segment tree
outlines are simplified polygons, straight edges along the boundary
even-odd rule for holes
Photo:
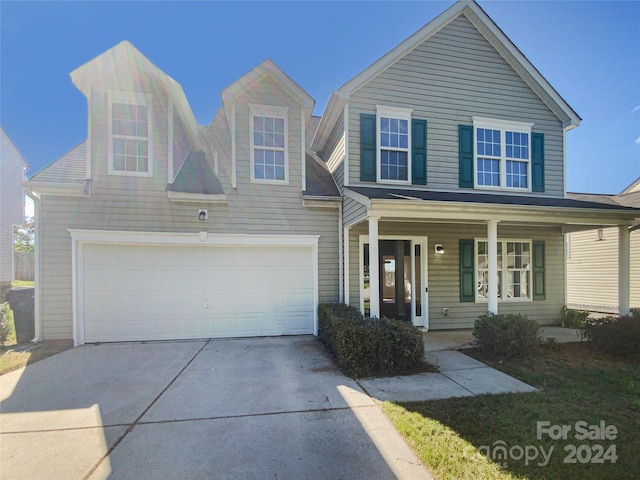
[[[22,226],[14,226],[14,251],[33,252],[34,250],[35,226],[33,217],[26,217],[25,222]]]

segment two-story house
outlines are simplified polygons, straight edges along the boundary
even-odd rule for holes
[[[27,184],[39,203],[39,290],[37,294],[37,329],[41,339],[73,338],[76,344],[88,342],[317,333],[317,303],[344,301],[372,316],[390,315],[428,329],[467,328],[483,312],[524,312],[544,324],[554,321],[565,303],[564,233],[607,225],[619,227],[622,245],[640,210],[620,206],[565,198],[565,133],[579,124],[580,118],[475,2],[461,0],[333,93],[321,120],[312,116],[314,100],[268,59],[221,92],[222,105],[209,126],[197,125],[181,87],[125,41],[71,73],[72,81],[88,99],[88,139],[32,177]]]

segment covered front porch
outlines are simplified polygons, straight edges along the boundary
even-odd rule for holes
[[[471,328],[476,317],[484,313],[523,313],[543,324],[551,324],[558,320],[566,303],[565,234],[572,231],[617,226],[619,234],[620,313],[625,314],[629,309],[629,228],[635,224],[640,211],[623,207],[561,199],[534,198],[483,194],[441,194],[427,192],[358,187],[349,187],[345,192],[343,244],[344,301],[372,317],[386,316],[404,319],[426,330]]]

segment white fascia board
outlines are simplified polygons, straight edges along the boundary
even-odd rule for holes
[[[371,200],[366,196],[348,189],[349,188],[345,188],[344,192],[343,192],[345,197],[348,197],[360,203],[366,207],[367,207],[367,209],[371,208]]]
[[[477,3],[473,2],[468,3],[469,11],[465,11],[469,20],[473,23],[474,15],[504,47],[551,99],[565,114],[568,118],[570,122],[562,124],[567,131],[580,125],[581,118],[550,84],[546,79],[495,23]],[[467,15],[471,12],[471,16]]]
[[[377,76],[440,30],[455,18],[466,6],[470,6],[473,2],[460,1],[454,4],[442,13],[387,53],[360,73],[340,87],[337,92],[340,98],[348,100],[353,93]]]
[[[167,197],[170,201],[177,202],[199,203],[218,204],[227,204],[226,196],[223,194],[205,194],[181,192],[167,191]]]
[[[322,208],[329,208],[336,209],[340,207],[341,203],[341,198],[328,197],[316,196],[311,196],[303,195],[303,207]]]
[[[87,183],[60,183],[40,182],[30,181],[23,183],[23,186],[27,187],[39,195],[85,197],[89,197],[90,195],[87,189]]]
[[[337,92],[339,98],[349,100],[352,94],[438,32],[461,14],[465,15],[472,23],[476,18],[495,37],[549,97],[565,114],[569,120],[562,125],[568,130],[577,127],[581,120],[579,116],[519,50],[477,3],[473,1],[463,0],[457,2],[367,68],[339,88]]]
[[[214,234],[206,232],[185,233],[169,232],[112,231],[108,230],[67,229],[74,241],[94,243],[154,245],[182,245],[233,246],[252,246],[277,247],[281,246],[300,247],[312,247],[317,245],[320,237],[319,235],[277,235],[259,234],[255,235],[245,234]]]
[[[333,127],[337,121],[340,115],[344,110],[345,100],[340,99],[336,91],[332,91],[331,95],[314,136],[314,138],[311,144],[311,148],[313,151],[320,152],[323,150],[330,135]]]

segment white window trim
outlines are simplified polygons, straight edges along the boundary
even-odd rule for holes
[[[533,243],[532,239],[498,238],[498,242],[502,244],[502,270],[503,278],[501,287],[502,289],[498,298],[498,303],[526,303],[533,302],[533,271],[532,267],[533,259]],[[507,266],[507,253],[506,244],[507,242],[525,243],[529,244],[530,259],[529,268],[529,297],[525,298],[508,298],[505,296]],[[488,238],[475,238],[474,247],[474,283],[475,303],[488,303],[488,298],[479,297],[477,286],[477,276],[479,271],[478,262],[478,244],[481,242],[488,242]]]
[[[288,135],[289,131],[288,122],[288,107],[273,106],[253,104],[249,104],[250,112],[250,129],[249,133],[250,139],[250,179],[251,183],[279,185],[289,185],[289,140]],[[284,129],[285,141],[284,152],[285,174],[284,180],[259,179],[255,177],[254,158],[254,116],[263,116],[275,118],[280,118],[284,119]]]
[[[153,112],[152,99],[151,95],[145,94],[138,92],[116,91],[107,91],[108,115],[108,175],[148,177],[153,177]],[[114,103],[124,103],[133,105],[144,106],[148,107],[148,130],[147,134],[148,146],[148,170],[145,172],[136,172],[116,170],[114,168],[113,136],[112,129],[113,124],[112,119],[113,110],[112,107]]]
[[[502,120],[472,116],[473,123],[474,179],[474,188],[479,189],[520,192],[532,192],[532,176],[531,168],[532,164],[531,151],[531,131],[534,124],[530,123]],[[478,159],[477,148],[477,128],[491,129],[500,131],[501,145],[501,153],[500,158],[489,156],[485,156],[499,161],[500,182],[500,186],[493,186],[479,185],[477,178]],[[506,158],[506,131],[528,134],[528,145],[529,157],[527,160]],[[506,187],[507,182],[506,165],[507,160],[513,160],[527,163],[527,188],[513,187]]]
[[[412,173],[411,169],[412,165],[411,149],[412,143],[412,127],[411,122],[413,109],[376,105],[376,169],[377,183],[403,185],[411,184],[412,177]],[[394,118],[402,120],[407,120],[408,124],[408,146],[406,150],[407,154],[407,180],[390,180],[381,178],[381,152],[382,148],[380,140],[381,126],[381,117]],[[395,150],[406,151],[402,147]]]

